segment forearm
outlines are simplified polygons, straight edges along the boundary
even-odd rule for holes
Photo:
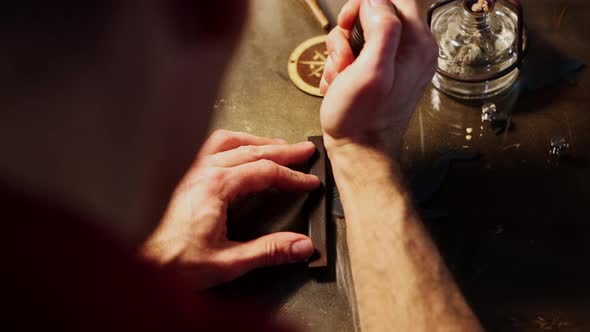
[[[379,149],[352,143],[338,148],[336,152],[330,153],[334,173],[345,211],[347,226],[347,238],[354,284],[361,326],[364,331],[436,331],[440,330],[465,331],[479,331],[481,327],[458,289],[438,252],[412,207],[393,169],[394,163]]]

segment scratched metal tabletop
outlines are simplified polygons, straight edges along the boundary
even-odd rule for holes
[[[459,284],[486,328],[491,331],[590,331],[590,73],[586,69],[545,87],[537,87],[498,101],[498,109],[512,113],[513,128],[499,135],[481,124],[480,104],[466,104],[453,100],[429,86],[420,103],[407,133],[400,158],[405,176],[409,179],[432,168],[441,157],[450,151],[474,152],[480,155],[480,159],[454,162],[439,191],[419,208],[426,213],[426,223]],[[287,71],[288,56],[298,44],[323,32],[299,0],[253,0],[250,18],[242,43],[224,80],[224,85],[215,105],[215,119],[212,129],[221,128],[286,139],[292,142],[307,140],[307,136],[320,134],[319,115],[321,99],[301,93],[289,81]],[[354,331],[355,319],[346,295],[350,287],[347,277],[346,251],[343,245],[344,222],[335,219],[331,226],[338,251],[332,270],[325,273],[312,273],[304,264],[258,271],[215,291],[220,295],[243,299],[265,305],[310,331]],[[572,60],[590,64],[590,2],[582,0],[523,0],[529,39],[527,64],[534,80],[543,80],[543,73]],[[274,194],[246,200],[229,215],[236,238],[249,238],[265,232],[289,229],[305,232],[304,196]],[[571,145],[572,160],[557,165],[548,162],[548,150],[551,137],[565,137]],[[420,1],[424,12],[431,1]]]

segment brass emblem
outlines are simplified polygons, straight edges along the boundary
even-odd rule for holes
[[[322,35],[310,39],[304,42],[296,48],[289,59],[288,68],[289,77],[294,84],[301,90],[309,94],[316,96],[322,96],[319,88],[324,69],[325,64],[328,56],[328,52],[325,43],[327,35]]]

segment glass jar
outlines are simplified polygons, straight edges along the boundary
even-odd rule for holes
[[[463,99],[482,99],[497,95],[508,89],[518,78],[520,65],[523,57],[524,32],[523,11],[517,0],[442,0],[432,5],[429,11],[428,22],[438,44],[439,48],[438,69],[432,81],[436,88],[452,96]]]

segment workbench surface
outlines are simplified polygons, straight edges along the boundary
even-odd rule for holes
[[[523,93],[513,98],[498,102],[499,109],[512,111],[513,128],[498,136],[481,124],[480,104],[468,105],[455,101],[429,87],[420,103],[407,133],[400,159],[407,179],[428,170],[447,151],[464,151],[481,154],[480,159],[454,163],[443,185],[430,201],[419,207],[426,214],[437,218],[426,218],[426,223],[466,297],[489,331],[541,331],[548,326],[557,331],[590,331],[590,113],[590,73],[585,69],[554,86]],[[214,106],[215,118],[212,129],[221,128],[286,139],[291,142],[305,141],[309,135],[320,135],[319,114],[321,99],[304,94],[292,85],[287,75],[287,62],[292,51],[300,43],[323,32],[299,0],[252,0],[251,16],[241,45],[226,75],[222,90]],[[216,290],[220,295],[243,298],[265,304],[310,331],[354,331],[355,319],[345,294],[351,288],[346,277],[345,249],[343,245],[344,222],[335,219],[332,226],[340,250],[335,270],[322,273],[310,272],[304,264],[257,271],[232,284]],[[523,0],[530,44],[527,61],[534,64],[537,72],[569,57],[590,64],[590,1]],[[302,215],[304,196],[287,195],[270,195],[271,202],[260,199],[247,200],[229,216],[234,219],[250,214],[247,226],[230,220],[237,238],[247,238],[265,232],[289,229],[305,231],[305,219]],[[555,136],[564,136],[570,144],[574,160],[557,166],[548,162],[549,141]],[[424,13],[431,1],[420,1]]]

